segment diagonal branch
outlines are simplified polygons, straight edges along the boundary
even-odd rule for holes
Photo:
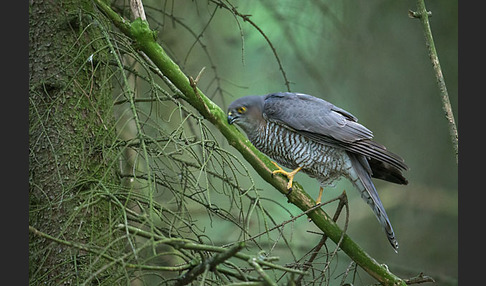
[[[287,179],[280,176],[272,177],[272,171],[275,167],[268,158],[256,149],[236,127],[227,124],[225,112],[198,89],[196,93],[188,78],[166,53],[156,40],[156,33],[150,29],[147,22],[137,19],[131,23],[121,17],[101,0],[95,0],[98,7],[123,33],[135,41],[135,45],[148,56],[160,70],[185,96],[185,100],[196,109],[222,133],[228,141],[230,145],[237,149],[263,179],[285,196],[287,192]],[[379,282],[385,285],[405,285],[404,281],[392,273],[384,266],[380,264],[360,247],[346,234],[339,227],[322,209],[318,208],[314,211],[308,213],[309,218],[332,240],[337,244],[341,243],[340,248],[361,267]],[[315,202],[298,183],[294,181],[292,193],[288,197],[289,201],[304,212],[315,206]]]
[[[417,12],[409,11],[409,16],[412,18],[419,18],[423,26],[426,45],[428,49],[429,55],[435,74],[440,94],[443,107],[447,121],[448,121],[449,131],[455,154],[456,158],[456,164],[458,161],[458,133],[447,89],[437,53],[432,35],[429,19],[432,13],[426,10],[426,9],[424,0],[417,0]]]

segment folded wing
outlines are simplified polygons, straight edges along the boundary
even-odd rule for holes
[[[401,170],[407,170],[408,168],[401,157],[389,151],[382,145],[372,140],[373,134],[370,130],[357,122],[357,118],[350,113],[324,100],[309,95],[297,93],[274,93],[266,96],[263,112],[264,118],[267,120],[283,124],[299,133],[312,139],[323,143],[342,148],[354,154],[364,155],[369,162],[364,166],[373,177],[386,180],[392,182],[403,184],[407,183],[406,179],[401,175]]]

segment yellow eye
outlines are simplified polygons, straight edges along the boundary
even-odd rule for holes
[[[245,113],[247,109],[245,108],[247,107],[241,106],[243,107],[239,107],[237,110],[238,113],[241,114]]]

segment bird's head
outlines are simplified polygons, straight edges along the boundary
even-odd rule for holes
[[[238,99],[234,101],[230,104],[228,108],[227,119],[229,124],[235,123],[243,129],[247,133],[257,129],[259,125],[264,122],[263,114],[264,96],[246,96]]]

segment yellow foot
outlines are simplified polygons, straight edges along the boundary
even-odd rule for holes
[[[316,201],[316,205],[317,205],[321,203],[321,200],[323,192],[323,188],[321,186],[320,188],[318,197]]]
[[[316,206],[320,205],[321,204],[321,200],[323,192],[323,188],[321,186],[320,188],[318,198],[316,200]],[[310,218],[308,218],[308,221],[310,222],[313,220]]]
[[[284,170],[276,163],[272,161],[272,163],[279,169],[274,171],[273,170],[272,174],[282,174],[287,177],[289,181],[288,180],[287,189],[289,190],[289,194],[292,189],[292,185],[294,177],[302,168],[303,167],[299,167],[294,170],[290,172],[288,172]]]

